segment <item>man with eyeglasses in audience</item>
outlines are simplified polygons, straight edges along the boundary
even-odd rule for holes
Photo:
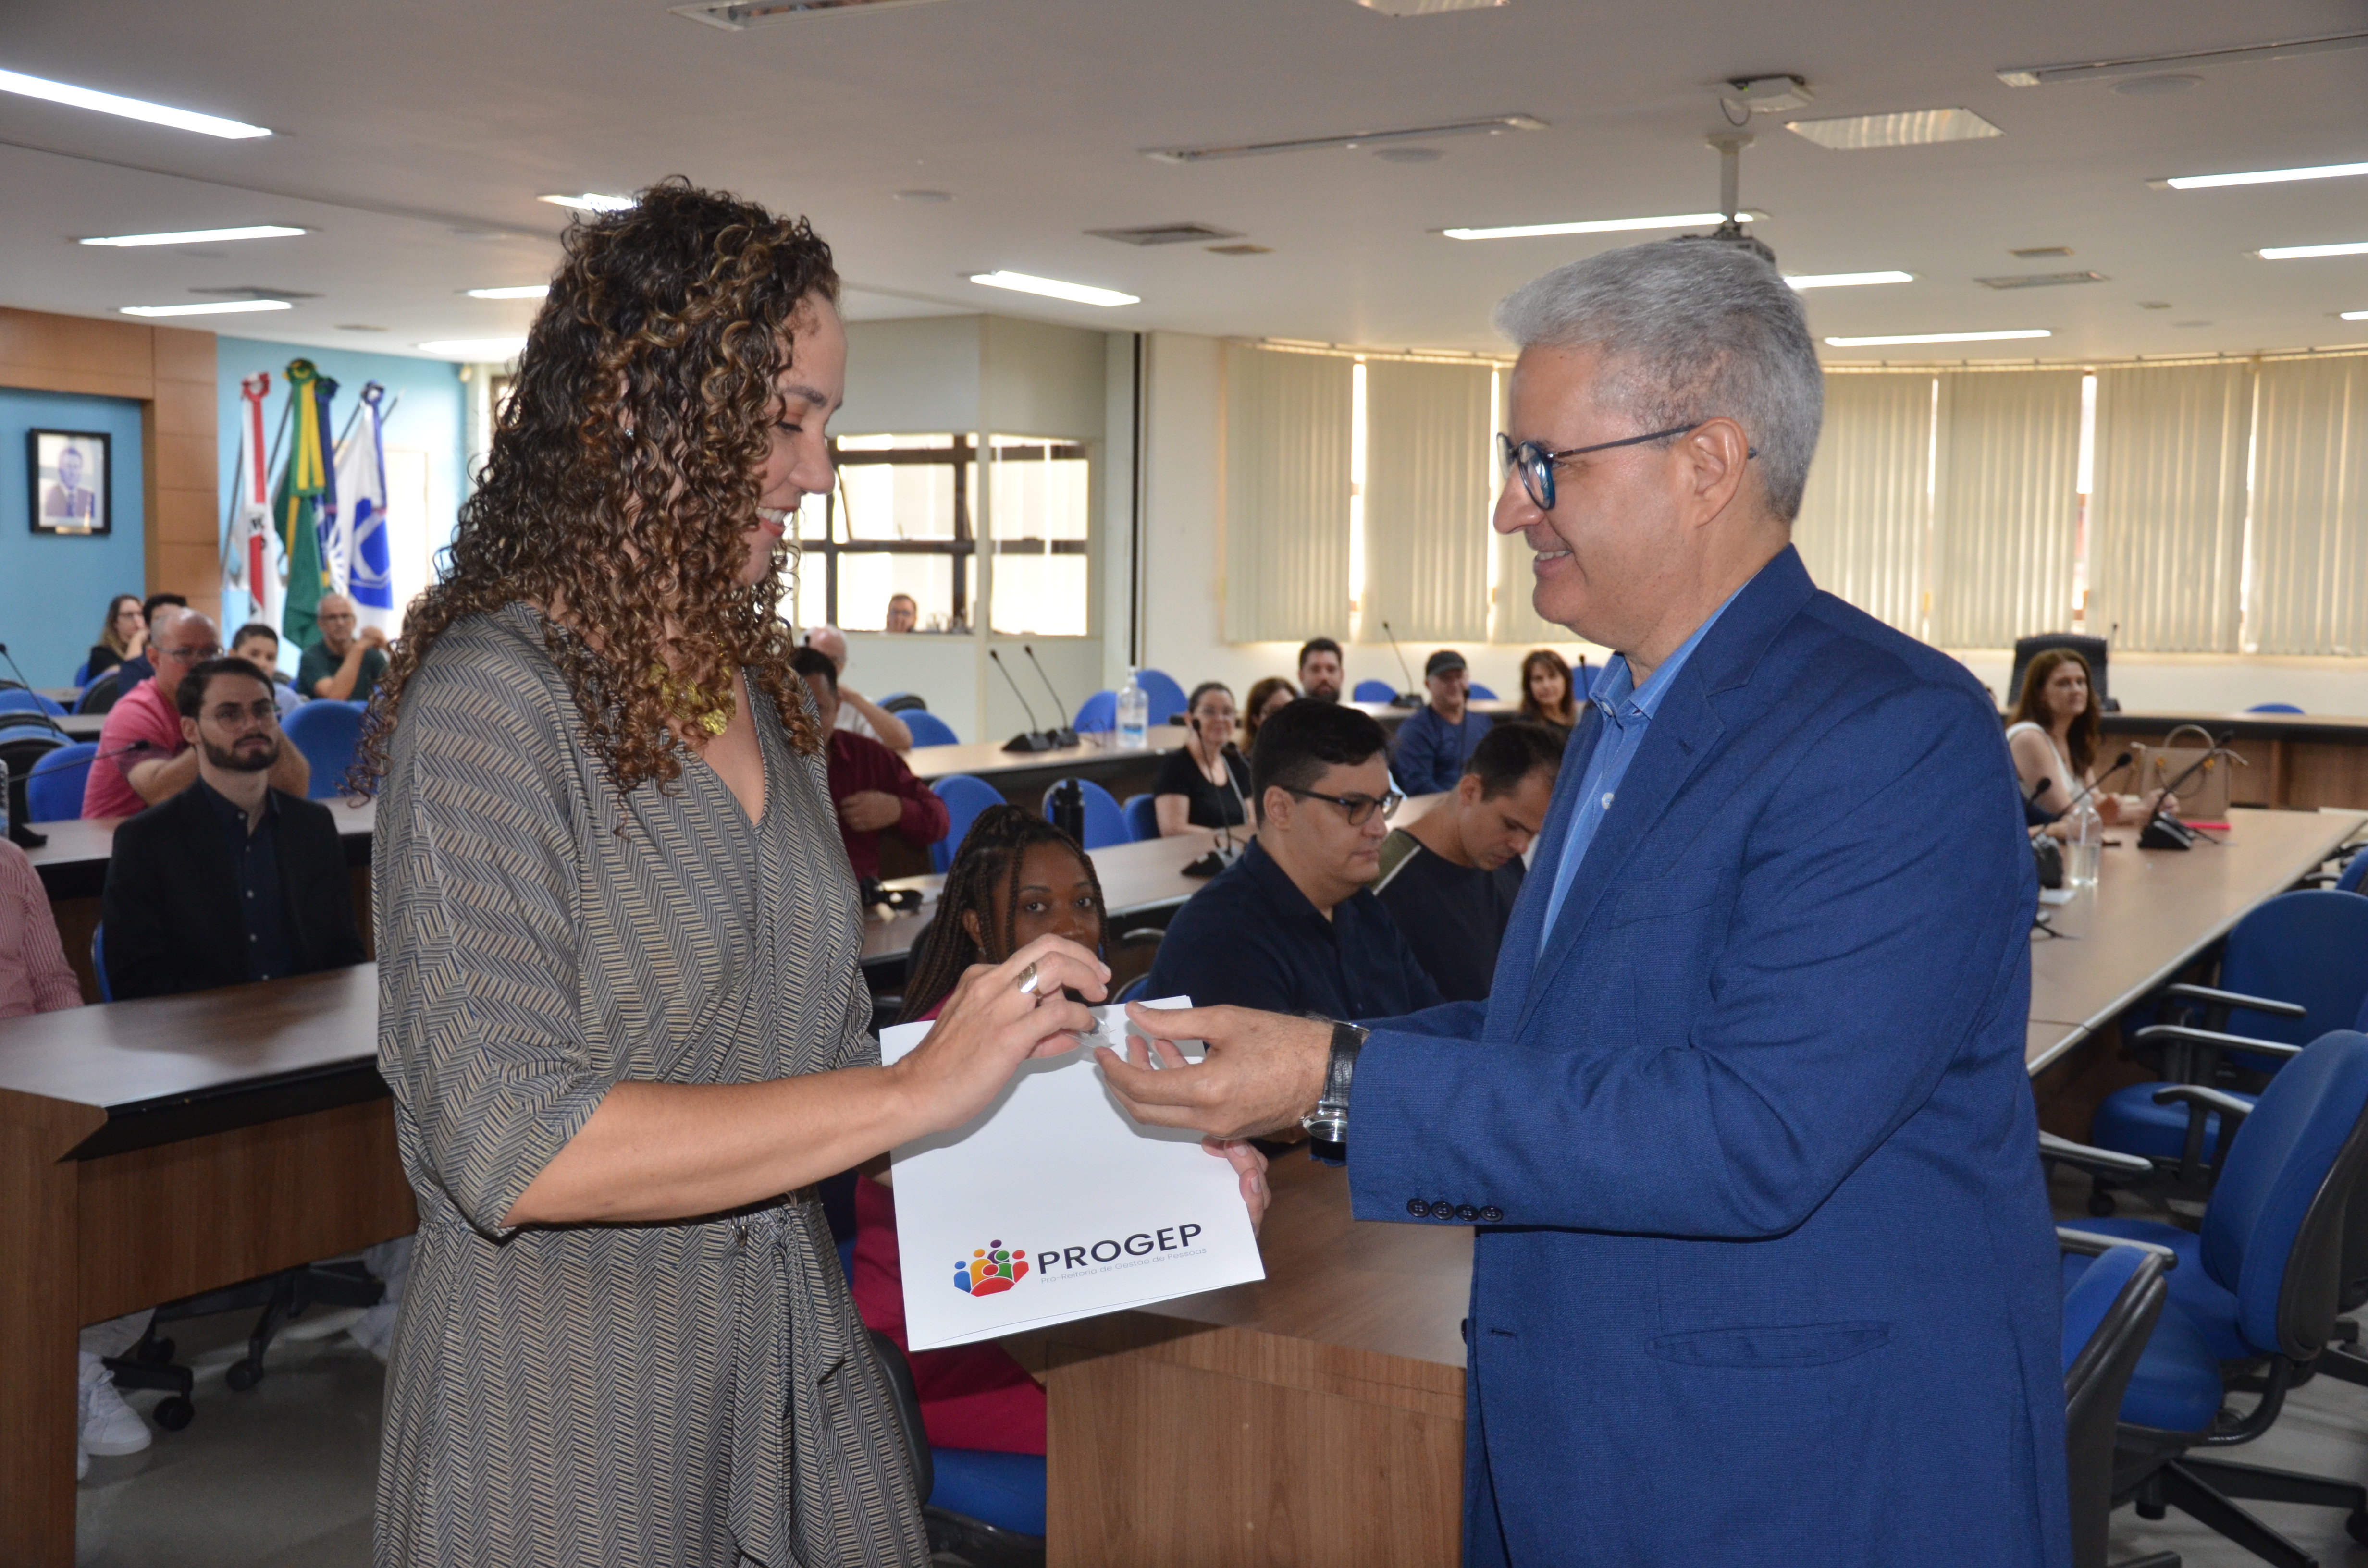
[[[1252,792],[1258,814],[1258,830],[1239,859],[1192,897],[1171,922],[1149,975],[1147,996],[1189,996],[1196,1006],[1231,1005],[1288,1014],[1308,1012],[1349,1018],[1392,1017],[1439,1002],[1439,991],[1369,886],[1378,876],[1380,851],[1399,798],[1389,783],[1386,734],[1373,718],[1352,707],[1302,698],[1263,722],[1252,760]]]
[[[186,739],[176,699],[191,668],[221,655],[217,630],[208,616],[182,607],[159,607],[150,623],[150,652],[156,674],[124,692],[107,714],[88,773],[81,815],[85,818],[128,817],[186,790],[199,777],[199,758]],[[273,787],[301,796],[309,786],[309,767],[300,751],[282,746],[268,775]]]

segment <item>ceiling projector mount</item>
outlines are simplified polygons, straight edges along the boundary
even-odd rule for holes
[[[1748,251],[1773,266],[1777,259],[1770,246],[1744,231],[1741,221],[1742,209],[1739,203],[1739,165],[1741,151],[1756,141],[1750,133],[1734,131],[1713,132],[1705,138],[1707,144],[1721,154],[1721,192],[1719,210],[1723,216],[1720,224],[1710,233],[1676,236],[1672,243],[1717,243],[1734,245]]]

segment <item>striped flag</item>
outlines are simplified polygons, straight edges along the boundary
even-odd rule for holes
[[[330,582],[323,550],[324,535],[335,527],[336,494],[324,434],[329,426],[329,403],[337,383],[321,376],[313,362],[299,358],[289,364],[285,371],[292,406],[291,437],[287,461],[274,496],[272,513],[287,571],[281,632],[296,649],[308,649],[318,641],[317,607]]]
[[[386,517],[387,494],[381,419],[382,385],[371,381],[361,388],[356,417],[336,453],[335,487],[340,509],[330,568],[332,577],[355,603],[358,625],[393,630],[394,608]]]

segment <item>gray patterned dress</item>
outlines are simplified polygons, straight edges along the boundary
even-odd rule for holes
[[[817,758],[800,757],[768,709],[757,710],[767,804],[756,825],[712,770],[694,762],[674,787],[618,793],[584,744],[577,710],[525,606],[450,627],[406,689],[376,823],[373,870],[381,991],[380,1057],[421,1223],[393,1351],[378,1479],[375,1551],[379,1564],[812,1568],[923,1563],[928,1554],[886,1383],[865,1342],[820,1209],[808,1190],[729,1215],[680,1223],[504,1228],[514,1201],[619,1081],[741,1084],[876,1062],[851,881]]]

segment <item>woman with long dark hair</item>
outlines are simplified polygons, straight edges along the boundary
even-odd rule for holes
[[[2093,771],[2101,739],[2100,707],[2085,657],[2070,648],[2053,648],[2033,655],[2005,732],[2022,792],[2043,812],[2060,815],[2070,811],[2076,796],[2091,784],[2101,783]],[[2109,824],[2150,815],[2155,799],[2098,791],[2089,794],[2102,821]]]
[[[1523,660],[1520,669],[1521,691],[1520,718],[1541,724],[1566,738],[1577,725],[1577,704],[1571,666],[1553,649],[1533,649]]]
[[[100,640],[90,649],[85,679],[93,681],[100,674],[146,652],[147,623],[140,597],[124,593],[114,597],[109,604]]]
[[[928,1552],[887,1381],[860,1329],[812,1183],[978,1113],[1030,1054],[1073,1048],[1108,973],[1091,951],[1048,936],[959,978],[927,1042],[887,1069],[870,1033],[854,890],[825,788],[819,727],[777,612],[787,518],[833,482],[824,429],[843,393],[845,345],[830,251],[803,222],[674,181],[572,231],[438,582],[414,604],[371,714],[360,769],[382,775],[374,848],[381,1064],[420,1220],[414,1264],[394,1335],[377,1488],[379,1563],[921,1564]]]
[[[1247,694],[1242,710],[1243,736],[1241,750],[1247,755],[1253,754],[1259,727],[1269,718],[1297,699],[1299,694],[1290,680],[1280,676],[1267,676],[1253,684]]]

